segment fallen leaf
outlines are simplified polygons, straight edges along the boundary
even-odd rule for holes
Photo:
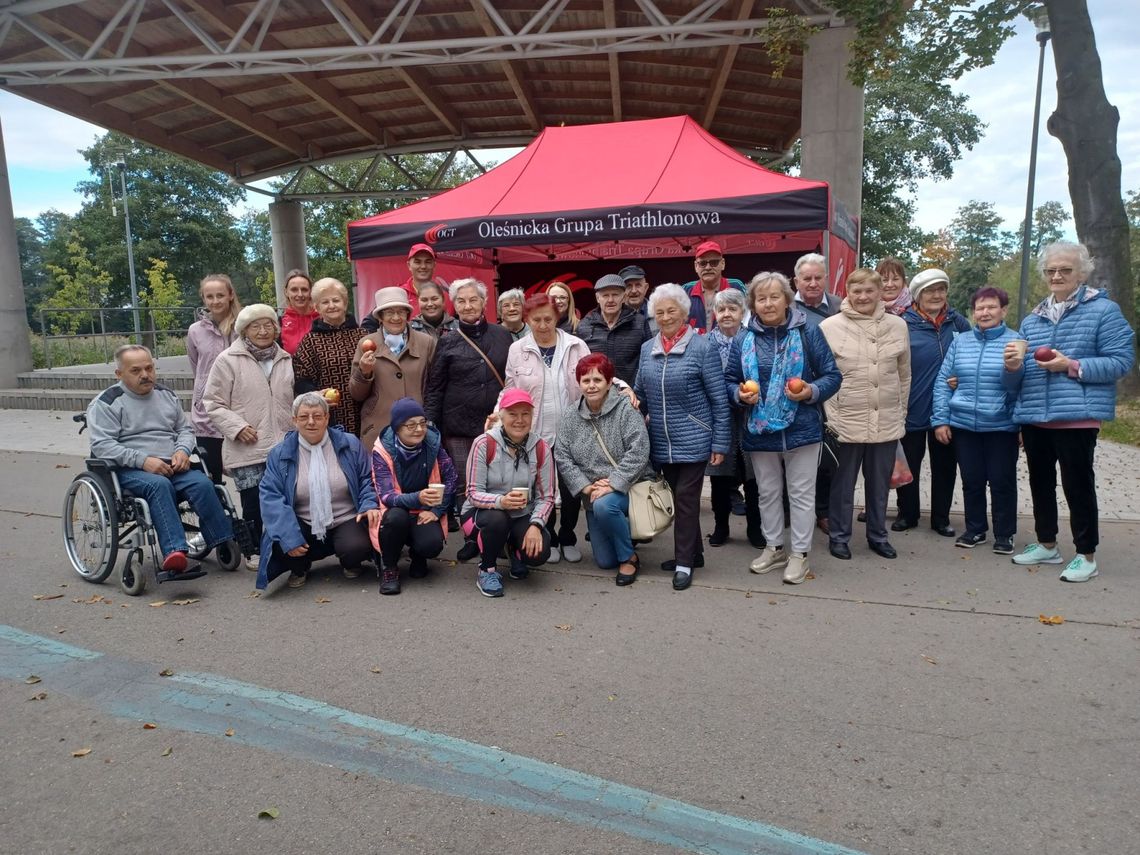
[[[29,701],[40,701],[45,700],[48,696],[48,692],[41,692],[28,698]]]
[[[167,601],[155,601],[147,604],[151,607],[155,607],[156,608],[161,607],[166,605]]]
[[[149,722],[143,724],[143,730],[152,730],[157,728],[157,724]]]
[[[63,583],[59,584],[59,587],[64,588],[68,587],[68,583]]]
[[[378,674],[382,673],[382,669],[380,667],[376,666],[372,666],[370,669],[371,673]]]
[[[555,738],[563,738],[567,735],[563,732],[557,732],[553,735],[554,737]]]
[[[233,728],[229,728],[223,733],[227,737],[231,737],[235,735],[235,731]]]
[[[38,601],[51,600],[62,598],[65,595],[61,593],[57,593],[55,594],[39,594],[33,595],[33,599]]]
[[[1040,623],[1047,625],[1060,625],[1064,623],[1064,618],[1060,615],[1055,615],[1049,616],[1042,614],[1040,614],[1038,619]]]
[[[775,600],[769,600],[768,603],[770,605],[778,605],[778,602]]]
[[[246,598],[260,598],[261,592],[257,590],[253,590],[250,594],[246,595]]]
[[[41,682],[41,678],[36,675],[31,675],[26,678],[24,682],[27,684],[36,684]]]
[[[67,469],[72,467],[68,464],[56,464],[55,467],[57,469]]]
[[[161,756],[165,757],[171,755],[173,750],[172,747],[167,747],[161,754]]]
[[[979,594],[978,593],[977,589],[968,589],[966,592],[968,596],[975,597]]]
[[[921,658],[928,663],[932,665],[936,665],[937,664],[936,660],[931,657],[924,654],[925,655],[921,655]]]
[[[815,579],[816,577],[814,573],[810,571],[806,574],[805,579],[810,580]]]
[[[316,598],[315,603],[322,604],[331,602],[330,598],[321,596]]]
[[[113,615],[104,615],[103,618],[108,620],[113,618]]]
[[[171,669],[167,668],[159,672],[159,676],[166,677],[173,676],[175,672]]]
[[[752,598],[753,595],[751,591],[746,591],[745,594],[745,598]]]
[[[558,624],[555,628],[561,631],[565,631],[567,632],[572,630],[573,628],[572,624]]]
[[[279,810],[274,807],[270,807],[261,810],[258,814],[258,818],[275,819],[279,817]]]
[[[182,606],[189,605],[195,603],[200,602],[200,598],[187,598],[189,599],[184,599],[172,601],[171,605]]]
[[[555,587],[552,589],[556,592],[562,592],[563,590],[563,588],[559,587]]]
[[[608,701],[613,701],[617,699],[617,697],[615,694],[611,694],[609,695],[608,696]]]
[[[76,758],[84,757],[88,755],[92,752],[93,748],[84,748],[72,752],[72,756]]]

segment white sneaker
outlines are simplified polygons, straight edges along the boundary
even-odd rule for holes
[[[561,557],[571,563],[577,563],[581,561],[583,556],[579,549],[573,545],[561,546]]]
[[[561,553],[559,547],[553,545],[550,550],[550,556],[546,563],[549,564],[557,564],[561,559]]]
[[[804,553],[792,553],[784,570],[783,577],[783,582],[789,584],[797,585],[802,583],[808,574],[810,569],[807,555]]]
[[[1062,572],[1059,577],[1061,581],[1076,583],[1088,581],[1098,575],[1098,570],[1096,562],[1085,559],[1083,555],[1077,554],[1069,563]]]
[[[1049,548],[1037,543],[1031,543],[1021,552],[1010,560],[1015,564],[1024,566],[1028,565],[1049,564],[1060,564],[1063,560],[1057,548]]]
[[[245,565],[247,570],[255,572],[259,571],[260,556],[256,554],[245,559]]]
[[[750,572],[757,574],[765,574],[775,569],[784,569],[788,564],[789,560],[787,552],[781,547],[775,547],[769,546],[764,549],[758,557],[750,564]]]

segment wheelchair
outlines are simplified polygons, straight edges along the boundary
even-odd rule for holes
[[[115,471],[105,460],[88,457],[85,471],[76,476],[65,494],[62,519],[62,533],[69,562],[80,577],[91,583],[102,583],[113,573],[121,550],[126,556],[120,571],[120,588],[130,597],[144,593],[149,577],[159,584],[168,581],[187,581],[207,575],[201,564],[192,564],[183,572],[173,576],[161,570],[163,559],[147,502],[121,487]],[[228,493],[223,486],[214,484],[215,492],[234,529],[234,538],[214,548],[215,558],[221,569],[235,571],[244,558],[258,551],[249,524],[239,518]],[[178,507],[190,547],[188,558],[199,563],[210,553],[199,533],[196,514],[187,501],[180,501]],[[200,450],[192,461],[192,467],[207,472]],[[72,420],[81,424],[80,433],[86,428],[86,414],[77,414]],[[145,567],[147,556],[151,561],[151,573]]]

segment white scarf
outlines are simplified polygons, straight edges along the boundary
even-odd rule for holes
[[[309,443],[298,434],[299,446],[309,452],[308,482],[309,490],[309,508],[312,534],[319,540],[324,541],[327,529],[333,521],[331,493],[324,451],[330,440],[327,431],[321,442],[314,445]]]

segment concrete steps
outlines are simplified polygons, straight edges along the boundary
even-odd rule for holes
[[[17,375],[17,389],[0,389],[0,409],[45,410],[80,412],[84,410],[97,393],[117,382],[112,364],[77,366],[35,370]],[[185,357],[166,357],[158,360],[159,382],[176,391],[185,411],[189,412],[194,381]]]

